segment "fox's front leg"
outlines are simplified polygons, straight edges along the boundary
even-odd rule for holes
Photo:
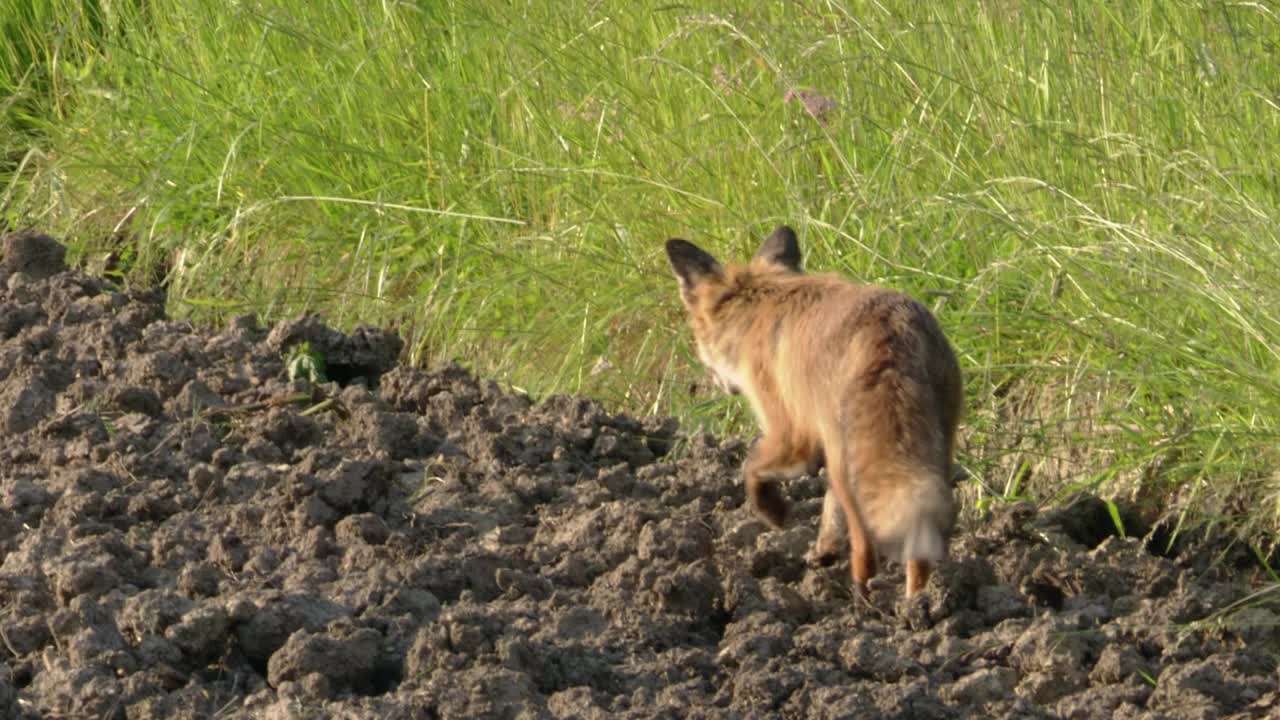
[[[822,565],[828,565],[836,561],[847,541],[844,519],[844,510],[836,493],[829,487],[825,493],[818,533],[811,557],[812,561]]]
[[[744,465],[744,474],[748,496],[754,508],[772,525],[779,528],[784,525],[789,505],[780,488],[779,480],[799,476],[813,463],[812,453],[807,453],[774,436],[764,436],[753,448]]]
[[[824,497],[817,539],[809,557],[810,561],[822,565],[829,565],[837,560],[846,541],[844,522],[844,512],[838,497],[829,486]],[[816,477],[826,465],[825,451],[819,447],[809,459],[806,474]]]

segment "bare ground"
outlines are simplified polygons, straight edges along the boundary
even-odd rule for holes
[[[744,443],[683,434],[672,420],[612,416],[591,400],[556,396],[536,404],[452,365],[427,373],[397,365],[399,338],[369,327],[344,336],[310,317],[263,328],[246,316],[215,332],[166,319],[162,293],[130,291],[64,268],[62,247],[40,235],[6,237],[0,272],[0,704],[2,718],[392,718],[469,717],[1196,718],[1280,716],[1280,627],[1275,600],[1250,554],[1213,537],[1189,536],[1166,552],[1167,534],[1124,540],[1097,499],[1042,513],[1028,505],[1005,506],[962,524],[948,562],[918,599],[900,600],[901,571],[891,566],[865,602],[851,595],[847,562],[821,568],[808,563],[824,481],[805,477],[787,487],[796,507],[787,530],[771,531],[745,507],[738,474]],[[284,353],[303,339],[324,356],[333,382],[313,387],[288,380]]]

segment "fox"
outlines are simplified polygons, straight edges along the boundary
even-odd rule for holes
[[[665,244],[699,360],[718,390],[747,398],[761,433],[742,465],[749,504],[771,527],[783,528],[790,508],[780,482],[827,467],[827,487],[811,558],[825,565],[836,560],[847,537],[853,583],[865,598],[882,556],[906,565],[906,597],[923,590],[936,566],[945,560],[958,512],[952,484],[956,434],[963,406],[963,380],[956,354],[935,316],[924,305],[901,292],[880,286],[855,283],[835,273],[806,274],[795,230],[782,224],[771,233],[748,262],[725,264],[689,241],[674,237]]]

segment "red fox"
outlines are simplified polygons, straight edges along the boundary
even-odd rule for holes
[[[945,558],[957,511],[951,482],[956,430],[963,402],[962,377],[956,357],[937,320],[921,303],[890,289],[855,284],[833,274],[804,274],[796,234],[788,226],[777,227],[748,264],[724,264],[686,240],[672,239],[665,243],[701,361],[721,390],[746,396],[763,433],[744,463],[745,486],[753,508],[775,527],[783,526],[789,509],[778,482],[826,464],[829,481],[813,555],[824,562],[835,558],[841,543],[841,512],[847,527],[853,580],[863,594],[876,571],[878,554],[906,563],[906,595],[922,590],[934,566]]]

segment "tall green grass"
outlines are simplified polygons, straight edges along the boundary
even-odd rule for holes
[[[809,266],[903,288],[931,302],[959,349],[968,379],[969,409],[961,458],[974,474],[970,497],[1026,495],[1054,499],[1081,488],[1135,498],[1152,512],[1227,520],[1237,526],[1275,528],[1280,510],[1277,439],[1280,416],[1280,75],[1273,72],[1280,18],[1267,4],[1214,2],[855,2],[715,3],[711,10],[634,3],[154,0],[146,3],[0,0],[10,52],[0,58],[5,167],[0,208],[12,224],[35,224],[62,235],[85,257],[115,247],[134,274],[167,274],[174,312],[208,320],[253,310],[272,318],[311,309],[344,326],[365,320],[398,326],[419,363],[454,357],[533,392],[589,392],[621,410],[670,413],[727,432],[751,427],[742,405],[689,389],[698,377],[660,241],[683,235],[727,258],[746,256],[774,224],[788,222],[799,230]],[[821,94],[829,108],[811,115],[795,89]]]

